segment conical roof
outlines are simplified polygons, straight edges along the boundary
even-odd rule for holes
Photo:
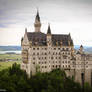
[[[48,26],[47,34],[51,34],[50,23]]]
[[[39,11],[37,10],[36,20],[40,21]]]

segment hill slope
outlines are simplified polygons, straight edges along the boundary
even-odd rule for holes
[[[0,51],[20,51],[21,50],[21,46],[0,46]],[[92,47],[86,46],[84,46],[84,51],[88,53],[92,53]],[[80,46],[79,45],[75,45],[74,47],[77,51],[78,50]]]
[[[17,51],[15,50],[19,51],[18,50],[20,51],[21,50],[21,46],[0,46],[0,51]]]

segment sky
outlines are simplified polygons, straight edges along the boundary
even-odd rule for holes
[[[42,25],[41,28],[41,32],[47,33],[48,23],[50,23],[51,29],[52,34],[68,34],[70,33],[75,45],[79,45],[92,46],[92,0],[0,0],[0,45],[21,45],[21,36],[22,38],[25,32],[25,28],[29,29],[28,30],[28,32],[34,32],[34,22],[37,11],[37,7],[38,8],[41,20]]]

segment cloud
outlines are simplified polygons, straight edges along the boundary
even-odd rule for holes
[[[74,40],[74,43],[77,44],[84,44],[91,45],[92,43],[90,40],[92,40],[91,38],[92,22],[92,0],[0,0],[0,39],[3,39],[1,40],[0,41],[0,45],[3,44],[20,44],[20,40],[22,36],[23,35],[18,35],[18,33],[21,34],[23,34],[22,29],[23,31],[26,26],[27,28],[28,26],[29,30],[34,31],[34,25],[33,25],[36,13],[36,7],[40,8],[39,9],[40,14],[41,18],[42,26],[42,32],[45,32],[45,34],[47,30],[47,26],[48,22],[52,24],[51,25],[52,33],[68,33],[70,32]],[[10,34],[12,34],[12,37],[16,37],[11,40],[10,35]],[[90,42],[86,41],[89,40]],[[21,29],[21,33],[20,31]],[[7,37],[7,41],[6,39]]]

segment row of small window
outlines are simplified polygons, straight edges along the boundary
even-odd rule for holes
[[[63,68],[70,68],[70,65],[63,65]]]
[[[60,68],[62,66],[60,65],[54,65],[51,67],[56,68]]]
[[[61,57],[51,57],[51,59],[61,59]]]
[[[56,68],[60,68],[62,66],[58,65],[54,65],[50,66],[49,64],[49,67]],[[47,66],[40,66],[40,68],[47,68]]]
[[[39,53],[33,53],[33,55],[40,55]],[[47,53],[42,53],[41,55],[47,55]]]
[[[76,64],[82,64],[83,66],[84,62],[76,62]],[[88,62],[85,62],[85,64],[88,64]],[[72,63],[74,63],[73,61]]]
[[[38,59],[40,60],[43,59],[48,59],[45,57],[41,57],[43,58],[39,57]],[[33,61],[34,60],[37,58],[33,57]]]
[[[60,49],[64,51],[68,51],[70,49],[68,48],[53,48],[53,50],[58,50],[56,49],[60,50]],[[39,50],[40,48],[33,48],[33,50]],[[43,50],[47,50],[47,48],[41,48],[42,51]]]
[[[48,62],[39,62],[39,64],[46,64]],[[34,61],[33,64],[36,64]]]
[[[62,54],[68,55],[66,54],[70,55],[70,52],[63,52]]]
[[[41,54],[39,52],[35,53],[34,51],[33,55],[34,55],[47,55],[46,51],[45,53],[41,53]],[[60,55],[62,53],[58,52],[60,53],[55,52],[51,53],[54,55]],[[63,52],[62,54],[68,55],[66,54],[70,55],[70,52]],[[47,54],[51,54],[50,52]]]
[[[81,66],[77,65],[77,68],[84,68],[84,66]],[[85,68],[88,68],[88,66],[85,66]],[[71,67],[76,67],[74,65]]]
[[[50,62],[49,60],[49,63],[59,63],[60,65],[60,61],[54,61]],[[39,64],[47,64],[46,60],[45,62],[39,62]],[[34,61],[33,64],[36,64]]]
[[[61,63],[70,63],[70,61],[64,61]]]
[[[84,66],[81,66],[77,65],[78,69],[80,66],[80,68],[84,68]],[[85,68],[88,68],[88,66],[85,66]]]
[[[40,48],[33,48],[33,50],[39,50]],[[47,50],[47,48],[41,48],[43,50]]]
[[[52,60],[55,59],[61,59],[61,57],[54,57],[49,57],[49,60],[51,58]],[[43,59],[47,59],[47,57],[40,57],[38,58],[39,60]],[[34,60],[37,58],[33,57],[33,61]]]
[[[60,65],[52,65],[52,68],[60,68],[62,66]],[[70,68],[70,65],[63,65],[63,68]],[[47,68],[47,66],[40,66],[40,68]],[[25,65],[21,66],[24,67],[24,66]],[[51,67],[50,64],[49,67]],[[27,66],[26,67],[27,69]]]

